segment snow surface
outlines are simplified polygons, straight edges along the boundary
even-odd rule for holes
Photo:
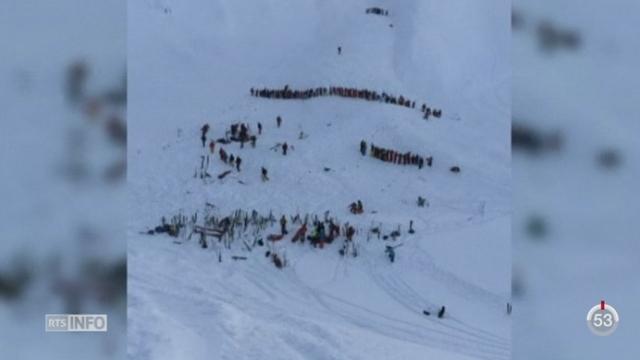
[[[561,131],[565,140],[562,150],[557,154],[535,157],[518,154],[513,157],[514,210],[513,219],[513,249],[514,277],[524,288],[523,296],[514,299],[513,354],[516,359],[638,359],[640,355],[637,329],[640,322],[640,284],[638,280],[640,245],[638,241],[640,205],[637,184],[640,173],[637,135],[640,129],[637,117],[640,102],[638,62],[640,58],[634,14],[640,12],[640,3],[631,1],[613,1],[607,2],[574,0],[555,2],[520,0],[513,5],[525,18],[527,27],[513,34],[514,79],[513,116],[522,122],[542,131]],[[582,38],[582,46],[576,51],[560,51],[550,54],[540,52],[535,38],[536,24],[546,20],[564,29],[576,30]],[[585,323],[587,311],[602,299],[615,307],[620,316],[620,324],[615,333],[607,337],[595,337]],[[543,216],[548,226],[548,234],[541,242],[526,238],[525,222],[533,213]],[[614,169],[603,169],[595,159],[602,149],[613,149],[621,156],[621,165]]]
[[[510,320],[504,309],[510,296],[510,169],[509,2],[361,1],[147,1],[129,2],[128,51],[129,108],[128,171],[129,196],[128,261],[128,355],[134,359],[505,359],[510,357]],[[332,216],[356,226],[360,256],[344,258],[337,253],[342,239],[322,249],[291,243],[289,237],[274,246],[287,257],[288,266],[279,271],[264,257],[264,247],[247,252],[238,241],[228,250],[199,248],[197,241],[139,234],[178,212],[188,215],[203,211],[207,201],[223,216],[237,209],[292,215],[298,212]],[[281,87],[287,84],[292,88],[343,85],[401,94],[443,109],[443,119],[424,121],[419,110],[332,96],[297,102],[250,97],[250,86]],[[199,129],[206,121],[212,126],[210,137],[221,137],[230,124],[241,121],[265,126],[255,149],[230,143],[224,149],[243,158],[242,171],[208,182],[192,177],[204,152],[199,139]],[[380,146],[434,156],[434,167],[422,169],[388,164],[360,155],[358,148],[362,139]],[[391,265],[384,255],[384,241],[366,236],[373,223],[388,231],[403,227],[396,262]],[[364,203],[365,215],[350,215],[346,206],[359,198]],[[284,140],[295,148],[285,157],[269,148]],[[389,9],[390,17],[366,15],[364,9],[376,5]],[[228,169],[215,155],[208,171],[216,175]],[[448,308],[444,319],[424,316],[422,310],[437,311],[442,304]],[[271,181],[260,182],[260,167],[267,167]],[[417,208],[418,195],[428,198],[430,207]],[[406,234],[410,219],[414,221],[415,235]],[[248,261],[231,261],[231,255],[248,256]],[[457,164],[463,171],[456,175],[447,170]],[[275,116],[282,115],[283,127],[276,128]],[[298,140],[301,131],[310,136]]]
[[[0,194],[3,204],[0,225],[0,273],[10,273],[17,263],[26,266],[32,275],[24,294],[14,302],[0,297],[0,358],[8,359],[121,359],[126,357],[125,301],[115,306],[108,306],[93,299],[78,299],[84,313],[109,314],[109,333],[48,333],[44,331],[46,313],[66,313],[64,299],[54,289],[59,277],[72,282],[82,277],[83,265],[91,261],[109,264],[124,258],[126,249],[124,208],[126,199],[123,183],[107,184],[102,180],[103,168],[124,156],[122,148],[115,147],[104,134],[103,120],[113,114],[120,115],[119,111],[104,111],[98,118],[89,119],[76,107],[69,106],[64,96],[65,72],[71,63],[82,59],[89,65],[88,93],[94,95],[119,85],[126,67],[126,15],[123,3],[88,0],[65,0],[53,2],[6,1],[0,2],[0,46],[2,53],[0,64]],[[78,155],[87,169],[87,180],[70,182],[63,172],[72,155]],[[52,262],[60,261],[60,274],[51,274]],[[73,149],[69,135],[73,135],[83,143]],[[87,236],[82,231],[94,234],[87,242]]]

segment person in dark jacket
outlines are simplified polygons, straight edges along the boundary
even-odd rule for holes
[[[239,156],[237,156],[235,162],[237,171],[240,172],[240,167],[242,160]]]
[[[279,116],[278,115],[276,120],[277,122],[277,127],[280,128],[282,122],[282,118]]]
[[[445,306],[442,306],[438,313],[438,318],[442,318],[444,316],[445,312]]]
[[[349,226],[346,231],[346,237],[347,241],[352,241],[353,237],[355,233],[355,228],[354,230],[353,226]]]
[[[227,155],[226,151],[221,147],[219,150],[220,159],[225,163],[227,163],[228,156]]]
[[[266,168],[262,167],[261,170],[262,181],[264,182],[269,180],[268,173]]]
[[[248,129],[245,124],[241,124],[240,131],[239,135],[241,144],[241,148],[244,148],[244,143],[249,140],[248,131]]]
[[[209,131],[209,126],[208,124],[204,124],[201,129],[201,138],[203,149],[206,145],[207,135],[208,129]]]
[[[385,252],[387,255],[391,263],[393,263],[395,260],[395,251],[393,247],[387,245],[385,248]]]
[[[363,157],[364,156],[366,155],[367,145],[367,144],[363,139],[360,144],[360,151]]]
[[[282,145],[283,155],[287,156],[285,155],[287,155],[288,145],[286,142]]]
[[[318,239],[317,244],[321,249],[324,248],[324,244],[328,241],[327,232],[325,226],[326,225],[322,222],[319,223],[318,235]]]
[[[286,228],[287,222],[286,218],[283,214],[280,220],[281,232],[282,235],[286,235],[288,233]]]
[[[258,134],[261,135],[262,133],[262,125],[259,121],[257,125],[258,129]]]

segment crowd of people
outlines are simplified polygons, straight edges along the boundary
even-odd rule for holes
[[[240,142],[242,149],[246,142],[250,142],[252,147],[256,148],[255,147],[257,139],[256,135],[251,134],[250,125],[243,123],[235,123],[230,125],[229,130],[225,134],[231,141]],[[262,127],[260,123],[258,123],[259,134],[261,133]]]
[[[425,104],[423,104],[421,108],[421,110],[423,114],[423,118],[426,120],[431,116],[435,117],[436,118],[440,118],[442,115],[442,110],[440,109],[434,109],[430,107]]]
[[[403,153],[395,150],[378,147],[371,143],[370,150],[370,155],[375,158],[386,162],[390,162],[395,164],[408,165],[414,165],[422,169],[425,164],[430,167],[432,166],[433,156],[425,157],[409,152],[405,152]],[[361,152],[364,144],[366,148],[366,142],[362,141],[361,144]]]
[[[288,85],[281,89],[271,89],[267,88],[257,89],[251,88],[250,92],[252,96],[273,99],[297,99],[304,100],[317,97],[328,96],[335,96],[352,98],[380,102],[402,106],[414,109],[416,105],[416,102],[402,95],[396,96],[384,92],[380,93],[374,90],[362,89],[338,86],[324,87],[319,87],[299,90],[291,89]],[[423,113],[427,107],[425,103],[422,105]],[[435,110],[440,114],[442,110]],[[430,109],[430,115],[433,113]]]
[[[209,140],[207,136],[211,127],[207,122],[200,129],[201,134],[200,138],[203,148],[205,148],[208,140],[209,153],[211,155],[218,153],[220,160],[224,163],[234,168],[239,172],[241,171],[242,157],[230,153],[222,146],[236,142],[240,142],[240,148],[244,148],[245,143],[249,142],[251,147],[255,148],[258,136],[262,135],[263,129],[263,124],[257,121],[257,134],[252,132],[250,124],[241,122],[230,124],[225,131],[224,137]],[[292,146],[286,143],[278,143],[274,148],[281,148],[282,154],[286,156],[289,150],[294,150]],[[263,182],[269,181],[268,173],[266,168],[261,167],[261,178]],[[282,118],[279,114],[276,118],[276,125],[279,129],[282,125]],[[207,168],[209,163],[209,155],[202,158],[206,159]],[[203,159],[201,166],[201,171],[204,172],[203,166],[205,164]],[[230,171],[222,173],[225,177]]]
[[[219,144],[218,153],[220,160],[224,163],[233,167],[239,172],[241,171],[242,158],[240,156],[229,153],[222,147],[222,145],[234,142],[240,142],[240,148],[243,148],[245,143],[249,142],[254,149],[256,147],[257,135],[252,134],[250,125],[245,123],[233,123],[225,132],[225,136],[216,140],[212,139],[208,142],[209,151],[212,155],[216,153],[216,145]],[[200,128],[201,135],[200,139],[203,147],[206,147],[207,141],[208,140],[207,135],[210,129],[210,125],[207,123]],[[258,135],[262,134],[262,125],[260,122],[257,123]],[[268,178],[263,172],[263,180]]]
[[[225,148],[220,147],[219,152],[219,154],[220,160],[224,163],[236,168],[239,173],[240,171],[240,166],[242,162],[242,160],[240,156],[235,155],[228,153],[223,149]]]
[[[365,13],[368,14],[373,14],[377,15],[388,16],[388,10],[383,9],[378,7],[370,7],[372,8],[367,8]]]
[[[364,213],[363,205],[361,201],[359,200],[355,201],[357,202],[353,202],[349,205],[349,209],[351,213],[356,214],[360,214]]]

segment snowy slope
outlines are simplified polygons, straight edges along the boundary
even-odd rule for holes
[[[70,106],[65,96],[66,72],[71,64],[80,60],[86,62],[90,73],[87,80],[87,93],[93,96],[118,86],[126,69],[125,2],[65,0],[56,2],[3,1],[0,5],[0,46],[2,53],[0,68],[0,195],[3,204],[0,224],[0,275],[3,283],[0,298],[0,356],[4,359],[124,359],[126,355],[126,309],[124,293],[118,292],[120,302],[108,304],[95,299],[95,289],[105,283],[85,285],[73,299],[83,313],[104,313],[109,315],[109,332],[98,334],[54,334],[44,332],[45,313],[68,313],[66,294],[59,285],[64,282],[77,286],[87,273],[87,264],[113,264],[126,258],[125,220],[121,209],[127,200],[123,181],[108,182],[103,179],[105,168],[124,157],[124,148],[113,144],[105,133],[104,122],[112,115],[122,116],[122,107],[105,106],[98,116],[89,119],[79,106]],[[6,295],[6,280],[18,266],[24,266],[31,276],[23,287],[23,293],[15,299]],[[75,155],[86,172],[82,178],[72,179],[69,169]],[[114,280],[106,285],[125,285]]]
[[[514,200],[514,276],[525,290],[514,306],[514,356],[519,359],[601,359],[605,358],[636,359],[640,356],[637,327],[640,320],[640,284],[638,274],[640,270],[637,214],[640,210],[637,187],[640,172],[637,134],[640,129],[637,120],[640,95],[637,84],[640,77],[636,66],[640,59],[633,17],[640,9],[639,2],[617,1],[603,3],[595,1],[565,1],[552,4],[525,0],[513,4],[524,17],[527,25],[522,31],[514,32],[513,53],[515,67],[513,109],[515,118],[541,131],[561,131],[565,142],[560,152],[542,156],[513,155]],[[539,52],[535,25],[542,21],[550,22],[559,28],[576,30],[583,40],[578,51]],[[620,313],[620,325],[613,335],[603,338],[594,336],[585,325],[586,313],[603,298]],[[532,213],[543,216],[547,224],[547,236],[537,241],[526,236],[526,222]],[[622,159],[617,167],[600,167],[596,157],[604,149],[613,149]]]
[[[507,3],[405,1],[401,2],[277,1],[181,1],[146,1],[129,3],[129,219],[129,356],[138,359],[208,358],[235,359],[340,359],[509,358],[511,325],[504,308],[509,297],[510,261],[509,116],[508,55],[509,9]],[[288,266],[279,271],[266,259],[262,247],[247,253],[239,243],[222,252],[222,263],[218,263],[219,246],[202,250],[193,239],[178,245],[170,237],[141,235],[141,231],[157,225],[162,216],[202,212],[208,201],[221,216],[238,209],[288,215],[329,213],[340,221],[355,224],[360,255],[356,258],[338,256],[341,239],[321,250],[284,241],[275,247],[287,256]],[[443,118],[425,123],[419,110],[332,96],[296,102],[250,97],[250,86],[281,87],[287,84],[294,88],[343,85],[401,94],[443,109]],[[199,126],[208,121],[213,138],[222,137],[230,124],[240,121],[265,125],[255,149],[230,143],[224,149],[243,158],[242,171],[207,183],[193,176],[203,154],[199,138]],[[389,164],[358,154],[358,143],[363,139],[381,146],[434,156],[434,167],[423,169]],[[401,225],[403,232],[394,265],[384,257],[384,241],[366,236],[371,224],[380,224],[387,232]],[[350,215],[346,205],[358,199],[365,203],[365,215]],[[364,9],[375,5],[389,8],[390,17],[365,15]],[[294,147],[287,157],[269,149],[284,140]],[[444,320],[422,315],[424,308],[434,312],[443,304],[448,310]],[[215,175],[229,168],[215,157],[208,170]],[[260,167],[269,169],[270,182],[260,182]],[[416,207],[417,196],[429,198],[429,208]],[[463,168],[458,176],[447,171],[454,164]],[[409,220],[414,220],[415,235],[406,234]],[[247,262],[233,262],[231,255],[248,256]],[[275,116],[283,116],[283,127],[276,128]],[[310,136],[298,140],[301,131]]]

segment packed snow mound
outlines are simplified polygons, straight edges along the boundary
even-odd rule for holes
[[[453,4],[412,1],[389,3],[322,1],[263,1],[252,5],[238,1],[194,2],[148,1],[129,3],[129,179],[130,189],[129,266],[129,355],[137,359],[205,358],[240,359],[425,359],[507,359],[510,354],[510,324],[506,309],[510,287],[509,170],[509,119],[508,54],[509,8],[507,3],[481,4],[469,1]],[[189,221],[197,211],[200,227],[205,213],[222,219],[238,210],[274,215],[276,222],[264,225],[260,231],[241,233],[229,244],[209,236],[204,250],[189,224],[178,237],[148,235],[146,231],[179,213]],[[322,248],[290,241],[299,224],[288,223],[289,234],[276,243],[266,240],[268,235],[281,232],[277,221],[283,214],[289,219],[297,214],[331,218],[355,227],[354,245],[359,256],[340,256],[344,235]],[[416,100],[416,108],[332,96],[301,100],[269,99],[251,96],[250,88],[285,88],[299,89],[338,86],[368,89]],[[200,127],[209,123],[208,140],[222,138],[233,123],[247,123],[256,135],[258,121],[264,127],[254,146],[216,143],[216,155],[201,145]],[[431,168],[384,162],[359,151],[360,142],[434,158]],[[241,172],[220,161],[218,148],[242,158]],[[443,117],[425,120],[419,108],[424,103],[443,110]],[[286,267],[277,269],[265,252],[286,257]],[[372,16],[364,11],[375,5],[389,10],[389,16]],[[352,214],[347,206],[360,199],[364,206],[364,214]],[[393,264],[385,254],[385,246],[398,246]],[[198,176],[208,154],[207,179]],[[262,167],[268,169],[269,181],[261,181]],[[426,197],[428,206],[418,207],[417,197]],[[447,310],[442,319],[435,315],[444,304]],[[289,144],[287,156],[277,144]],[[460,166],[460,174],[449,171],[451,166]],[[393,241],[389,234],[399,228],[399,234]],[[415,234],[407,232],[411,220]],[[232,171],[220,180],[217,175]]]

